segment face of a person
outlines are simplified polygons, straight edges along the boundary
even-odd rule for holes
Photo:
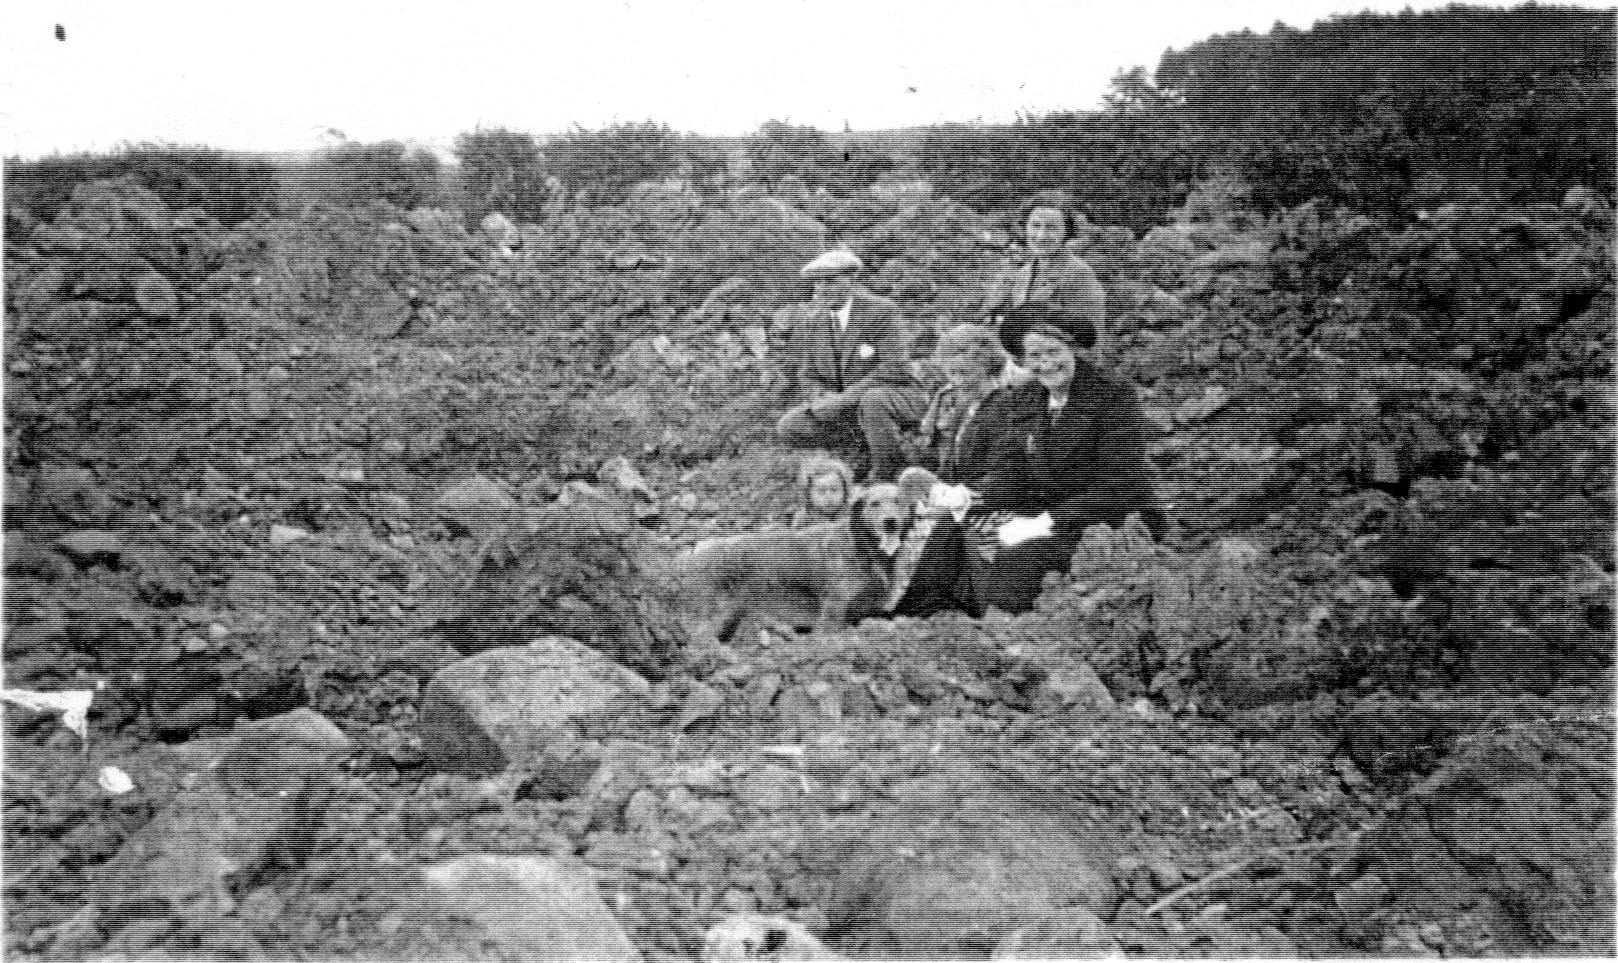
[[[1056,208],[1040,207],[1030,211],[1026,227],[1026,237],[1029,248],[1037,254],[1043,255],[1052,253],[1058,250],[1065,239],[1066,227],[1062,212]]]
[[[808,495],[810,506],[817,512],[828,515],[838,513],[845,507],[846,497],[845,487],[842,479],[838,475],[826,474],[814,478],[811,482]]]
[[[819,304],[826,307],[841,307],[852,295],[856,281],[851,273],[828,278],[819,279],[814,282],[814,300]]]
[[[977,391],[982,389],[992,380],[992,376],[984,365],[974,359],[966,357],[949,357],[942,360],[941,365],[945,377],[952,387],[969,391]]]
[[[1059,394],[1066,392],[1074,377],[1076,366],[1076,355],[1072,347],[1062,341],[1038,332],[1031,332],[1024,336],[1023,364],[1047,390]]]

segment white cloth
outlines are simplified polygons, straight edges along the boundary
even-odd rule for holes
[[[95,690],[69,690],[54,692],[42,692],[18,689],[0,689],[0,699],[34,711],[55,713],[60,716],[62,725],[77,734],[83,740],[87,740],[87,714],[95,695]]]
[[[997,538],[1002,546],[1009,548],[1034,540],[1051,537],[1054,533],[1053,520],[1048,511],[1038,516],[1030,517],[1016,517],[1000,526],[996,531]]]
[[[838,327],[840,332],[846,332],[850,322],[853,302],[851,297],[836,313]]]

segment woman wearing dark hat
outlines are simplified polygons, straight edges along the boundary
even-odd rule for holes
[[[1099,370],[1088,355],[1096,334],[1089,323],[1068,318],[1042,304],[1028,304],[1010,312],[1000,333],[1016,339],[1021,361],[1033,379],[1004,387],[990,395],[974,416],[970,432],[977,438],[965,463],[955,465],[951,487],[934,495],[936,503],[974,506],[966,530],[946,529],[937,534],[917,571],[914,594],[897,611],[919,615],[954,605],[975,613],[992,606],[1013,613],[1029,610],[1041,591],[1045,573],[1067,568],[1085,527],[1103,523],[1119,528],[1132,512],[1157,536],[1165,528],[1146,451],[1155,430],[1144,416],[1132,389]]]
[[[1097,332],[1097,340],[1105,345],[1105,293],[1091,266],[1064,248],[1064,244],[1076,233],[1077,219],[1071,209],[1071,199],[1059,192],[1043,192],[1034,196],[1024,211],[1026,254],[1008,263],[993,280],[982,308],[983,317],[996,324],[1009,310],[1033,303],[1047,304],[1067,316],[1090,323]]]
[[[1090,322],[1067,317],[1043,304],[1027,304],[1011,314],[1002,333],[1016,338],[1022,363],[1034,380],[999,391],[981,417],[997,434],[997,452],[988,471],[971,481],[984,511],[1016,515],[995,530],[1002,548],[975,588],[979,605],[1017,613],[1032,608],[1047,572],[1066,569],[1084,529],[1097,523],[1119,527],[1134,512],[1156,537],[1163,533],[1165,521],[1157,501],[1147,450],[1156,430],[1144,416],[1133,389],[1100,370],[1089,355],[1097,334]]]

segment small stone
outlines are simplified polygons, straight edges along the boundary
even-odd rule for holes
[[[1387,903],[1391,895],[1391,890],[1381,878],[1374,874],[1365,874],[1334,894],[1334,901],[1345,916],[1351,919],[1365,919],[1380,911]]]
[[[751,961],[778,960],[811,961],[840,961],[846,959],[827,948],[801,924],[784,916],[765,916],[747,913],[730,916],[711,927],[705,937],[702,959],[708,963],[747,963]]]
[[[172,283],[166,278],[154,271],[148,271],[136,280],[134,293],[137,305],[144,315],[153,319],[168,320],[175,318],[179,312],[180,304],[178,295]]]
[[[1150,871],[1154,884],[1161,890],[1165,891],[1172,890],[1182,885],[1185,881],[1184,873],[1174,864],[1163,860],[1151,864]]]
[[[125,545],[121,536],[114,532],[95,530],[84,530],[63,535],[53,543],[56,548],[76,561],[88,563],[100,560],[116,560],[125,552]]]
[[[102,952],[115,958],[121,955],[137,958],[150,957],[150,949],[165,937],[173,928],[174,922],[167,917],[138,919],[123,928],[103,947]]]
[[[1001,940],[990,956],[990,960],[1124,959],[1123,950],[1110,934],[1104,922],[1086,910],[1074,908],[1064,912],[1063,917],[1049,920],[1018,928]]]
[[[266,375],[269,380],[276,381],[282,381],[286,380],[291,376],[285,367],[279,365],[275,365],[266,370]]]
[[[776,766],[767,766],[749,773],[737,788],[735,793],[738,800],[754,808],[767,811],[783,809],[794,805],[801,800],[803,793],[801,774]]]
[[[117,796],[133,791],[134,787],[133,781],[125,771],[115,766],[105,766],[100,769],[97,781],[99,786],[110,795]]]
[[[624,815],[625,824],[631,832],[635,832],[655,827],[659,820],[661,806],[659,797],[653,790],[641,789],[634,794],[625,808]]]
[[[1434,949],[1443,949],[1447,942],[1442,928],[1439,924],[1431,922],[1421,924],[1418,928],[1419,937],[1426,945]]]
[[[209,637],[215,640],[221,640],[227,637],[231,634],[230,629],[220,623],[211,623],[208,629]]]
[[[209,643],[203,640],[195,638],[187,638],[182,642],[181,647],[182,651],[187,654],[196,655],[203,654],[209,650]]]
[[[311,533],[297,527],[275,524],[270,527],[269,536],[269,541],[272,546],[284,546],[311,537]]]
[[[753,893],[734,887],[729,887],[724,893],[721,899],[722,906],[730,913],[752,913],[758,911],[758,899]]]
[[[1081,706],[1098,709],[1116,709],[1116,702],[1104,683],[1089,664],[1082,662],[1071,668],[1063,668],[1052,671],[1044,683],[1045,690],[1063,706]]]

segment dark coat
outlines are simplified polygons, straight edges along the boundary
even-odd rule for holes
[[[1146,451],[1158,430],[1146,419],[1132,388],[1103,374],[1084,358],[1079,358],[1066,407],[1051,421],[1046,388],[1037,381],[1000,390],[987,401],[970,427],[973,460],[961,457],[963,481],[983,496],[983,509],[1029,515],[1050,511],[1058,539],[1076,539],[1087,526],[1102,523],[1118,527],[1131,512],[1138,512],[1152,533],[1161,535],[1164,521],[1155,493],[1155,479]]]
[[[908,382],[909,341],[898,307],[894,302],[858,290],[854,295],[847,330],[839,331],[835,319],[807,305],[794,321],[793,337],[796,383],[812,395],[825,392],[842,392],[876,383],[902,384]]]
[[[984,316],[993,316],[1032,301],[1048,303],[1065,315],[1088,322],[1099,332],[1103,330],[1105,319],[1105,292],[1094,271],[1085,261],[1070,252],[1060,251],[1045,259],[1041,271],[1032,271],[1033,258],[1007,263],[992,281],[982,309]]]

